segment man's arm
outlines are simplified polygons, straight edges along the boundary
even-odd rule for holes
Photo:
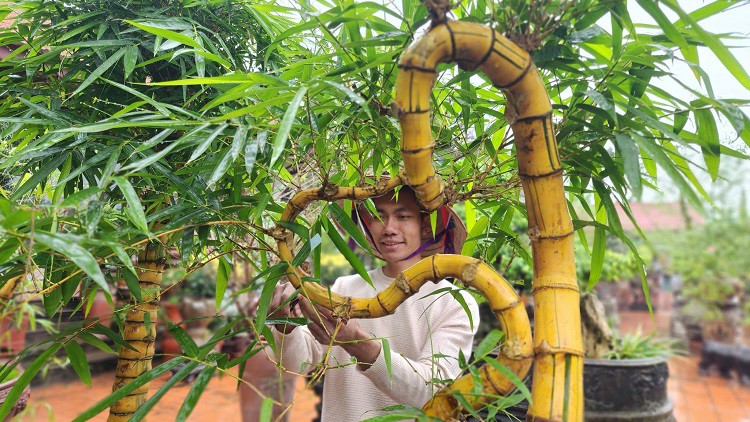
[[[331,312],[321,307],[313,307],[306,299],[300,298],[300,307],[303,313],[312,320],[308,326],[313,337],[322,344],[330,344],[331,338],[335,336],[334,344],[342,347],[359,362],[358,369],[362,371],[379,390],[396,402],[421,408],[432,396],[437,387],[430,382],[435,378],[440,379],[454,378],[461,372],[457,359],[460,349],[467,357],[471,353],[474,331],[470,324],[468,317],[459,304],[450,298],[446,298],[446,309],[441,313],[442,319],[430,322],[431,328],[430,340],[426,344],[417,357],[406,357],[391,348],[390,355],[390,375],[382,351],[382,343],[363,330],[356,320],[351,320],[344,324],[339,323],[331,317]],[[474,321],[479,322],[478,308],[475,301],[470,297],[466,297]],[[448,356],[443,358],[435,358],[434,354]]]
[[[272,330],[275,342],[278,346],[277,353],[282,366],[288,371],[306,373],[314,366],[305,364],[310,363],[314,364],[321,361],[324,351],[322,347],[313,337],[307,327],[300,327],[284,324],[275,324]],[[292,305],[288,300],[296,291],[290,283],[282,283],[277,286],[269,304],[269,319],[278,318],[299,318],[303,316],[298,307]],[[302,366],[306,366],[305,371]]]

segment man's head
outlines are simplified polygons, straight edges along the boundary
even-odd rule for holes
[[[429,224],[428,215],[421,212],[417,203],[414,191],[407,187],[402,187],[397,194],[392,191],[380,197],[373,199],[379,218],[373,218],[368,226],[374,245],[387,264],[402,262],[407,268],[420,260],[422,255],[414,252],[419,250],[422,245],[422,240],[425,236],[425,230],[429,230]]]

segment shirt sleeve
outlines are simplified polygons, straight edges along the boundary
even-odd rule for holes
[[[383,349],[372,365],[362,371],[379,390],[396,402],[420,408],[429,400],[440,386],[432,381],[457,378],[461,371],[458,361],[459,349],[468,358],[471,354],[473,339],[479,320],[478,304],[469,294],[463,294],[472,315],[472,325],[467,314],[459,304],[451,298],[441,314],[441,319],[431,322],[432,328],[430,338],[421,351],[417,359],[409,359],[391,348],[390,353],[390,366],[392,377],[389,373]]]
[[[322,360],[324,351],[322,347],[314,338],[306,326],[299,326],[288,334],[284,334],[278,331],[274,328],[271,329],[277,346],[277,358],[283,367],[288,371],[296,373],[306,374],[312,370],[314,366]]]

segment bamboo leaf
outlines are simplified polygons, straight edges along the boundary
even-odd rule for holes
[[[272,417],[273,400],[269,397],[264,397],[261,406],[259,416],[259,422],[270,422]]]
[[[384,360],[389,377],[392,383],[393,378],[391,360],[391,351],[388,338],[381,338],[381,342],[383,353]]]
[[[110,346],[97,337],[85,331],[78,334],[78,338],[91,345],[98,348],[106,353],[110,353],[114,354],[115,352]]]
[[[272,156],[269,165],[271,168],[281,155],[285,146],[293,123],[302,100],[307,91],[307,86],[302,86],[298,91],[290,103],[285,113],[279,126],[277,134],[273,144]]]
[[[220,162],[214,171],[207,184],[210,187],[214,185],[220,178],[224,176],[232,164],[237,158],[242,150],[247,139],[248,127],[245,125],[241,125],[237,127],[234,135],[232,144],[229,150],[225,154]]]
[[[620,152],[620,156],[622,161],[625,172],[625,175],[629,182],[634,195],[639,198],[642,196],[642,182],[639,162],[638,158],[640,154],[638,147],[627,133],[615,132],[615,139]]]
[[[347,87],[343,85],[336,82],[325,80],[322,81],[329,85],[330,85],[346,94],[349,98],[362,108],[371,119],[372,117],[369,108],[365,99]]]
[[[109,289],[100,268],[99,264],[87,249],[78,244],[74,237],[64,234],[56,234],[39,231],[34,232],[35,241],[48,247],[66,256],[72,261],[99,286],[102,290],[107,291]]]
[[[82,347],[73,339],[65,343],[65,349],[71,365],[82,381],[89,386],[91,385],[91,374],[85,354]]]
[[[124,72],[124,79],[126,79],[130,76],[134,69],[138,58],[139,50],[137,46],[131,45],[126,48],[126,52],[124,56],[123,62]]]
[[[144,233],[149,233],[149,231],[143,207],[134,188],[126,178],[118,176],[113,178],[115,182],[122,192],[126,200],[128,206],[126,212],[130,217],[132,222]]]
[[[117,62],[126,52],[128,48],[121,48],[115,53],[106,60],[95,70],[86,78],[70,96],[71,98],[82,91],[92,83]]]
[[[180,345],[184,353],[189,357],[194,358],[198,356],[199,350],[197,345],[193,339],[180,326],[168,321],[168,331]]]
[[[40,184],[44,182],[51,173],[59,168],[68,157],[69,155],[65,154],[61,154],[49,162],[36,171],[32,173],[30,177],[17,189],[13,193],[10,197],[10,200],[17,201],[25,194]]]
[[[325,221],[325,227],[326,231],[339,252],[342,254],[349,263],[357,272],[369,285],[374,287],[373,283],[363,264],[359,260],[358,258],[349,247],[346,242],[341,236],[334,225],[329,221]]]
[[[281,262],[269,268],[269,269],[255,278],[266,277],[263,284],[256,314],[255,322],[256,330],[260,330],[264,325],[268,314],[270,302],[272,296],[275,288],[280,278],[287,272],[288,266],[288,262]]]
[[[223,256],[218,259],[219,263],[217,273],[215,295],[215,304],[217,311],[220,310],[223,299],[227,288],[229,276],[231,272],[231,267],[227,260],[226,256]]]
[[[296,253],[292,262],[292,266],[296,267],[302,264],[308,257],[311,251],[316,249],[321,243],[321,235],[316,234],[300,248],[300,250]]]
[[[505,334],[501,331],[497,329],[492,329],[479,344],[476,348],[474,352],[475,359],[478,360],[483,358],[496,348],[499,342],[504,338]]]
[[[125,20],[125,22],[150,33],[166,39],[178,42],[178,43],[190,46],[200,50],[203,50],[202,46],[193,39],[186,35],[173,31],[129,20]]]
[[[193,385],[188,393],[179,410],[175,420],[178,422],[184,422],[193,410],[203,392],[216,371],[216,368],[212,366],[207,366],[201,370],[201,371],[194,381]]]
[[[697,129],[697,134],[700,140],[704,141],[706,145],[701,147],[708,172],[714,182],[718,178],[719,164],[721,153],[721,145],[717,125],[710,109],[695,109],[693,113],[696,119]]]
[[[144,419],[148,413],[171,388],[178,382],[182,380],[186,377],[197,367],[199,363],[195,361],[188,361],[178,372],[173,375],[144,403],[136,411],[130,418],[128,422],[138,422]]]
[[[191,162],[203,154],[208,148],[215,139],[220,134],[229,126],[226,122],[220,125],[204,140],[201,143],[196,149],[188,160],[186,164]]]
[[[372,251],[369,243],[365,237],[364,233],[359,229],[351,218],[337,202],[328,203],[328,208],[331,214],[337,222],[349,236],[353,238],[356,243],[365,250],[368,254],[372,255]]]
[[[265,145],[268,135],[268,131],[260,132],[254,142],[249,142],[246,144],[244,154],[246,171],[249,177],[252,177],[252,170],[257,157],[259,151],[262,151]]]
[[[14,386],[10,390],[4,398],[0,411],[0,420],[5,420],[19,399],[23,391],[30,383],[33,378],[42,368],[45,363],[52,358],[55,353],[63,346],[61,342],[55,342],[44,350],[23,372]]]
[[[161,376],[173,368],[185,361],[185,357],[177,357],[137,377],[112,393],[76,417],[72,422],[83,422],[97,415],[109,407],[115,402],[128,395],[138,388],[155,379]]]

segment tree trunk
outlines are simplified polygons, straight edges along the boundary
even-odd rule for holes
[[[163,245],[156,242],[150,242],[142,253],[138,257],[137,271],[143,302],[137,303],[135,297],[131,294],[131,302],[133,306],[125,316],[123,339],[136,350],[120,347],[113,392],[152,368],[152,359],[154,354],[155,334],[155,327],[157,316],[157,300],[163,272],[166,263]],[[115,403],[111,406],[108,421],[127,421],[139,407],[146,403],[150,383],[146,383]]]

